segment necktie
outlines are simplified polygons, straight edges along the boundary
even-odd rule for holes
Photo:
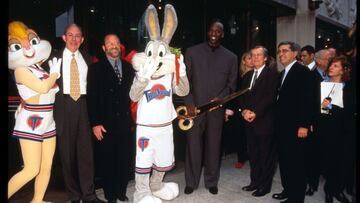
[[[75,101],[77,101],[79,99],[80,95],[80,87],[79,74],[78,67],[76,61],[74,57],[74,54],[72,54],[72,57],[70,67],[70,97]]]
[[[281,87],[284,81],[285,77],[286,70],[284,69],[281,74],[281,82],[280,87]]]
[[[114,69],[115,73],[117,76],[119,80],[119,83],[121,83],[121,80],[122,78],[118,68],[117,61],[115,61]]]
[[[256,82],[257,78],[257,75],[258,73],[256,69],[254,72],[254,77],[253,82],[251,86],[251,90],[253,88]]]

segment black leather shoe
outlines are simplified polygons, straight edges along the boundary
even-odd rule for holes
[[[325,203],[333,203],[333,196],[329,193],[325,191]]]
[[[210,193],[215,195],[218,194],[218,188],[216,187],[210,187],[209,190]]]
[[[184,190],[185,195],[186,194],[190,194],[193,193],[194,189],[194,188],[186,186]]]
[[[113,200],[108,200],[107,203],[117,203],[117,200],[115,199],[111,199]]]
[[[335,195],[333,195],[339,202],[346,203],[350,203],[350,202],[347,198],[343,192],[341,192]]]
[[[250,185],[242,187],[242,190],[245,191],[253,191],[257,190],[257,187]]]
[[[106,201],[101,200],[97,198],[96,199],[88,201],[83,201],[83,203],[106,203]]]
[[[256,190],[252,193],[252,196],[259,197],[263,196],[270,192],[270,191],[271,190],[267,189],[260,188]]]
[[[121,195],[123,196],[118,196],[118,199],[121,201],[125,202],[129,201],[128,197],[125,195]]]
[[[289,197],[288,196],[283,190],[281,193],[276,193],[272,195],[272,198],[279,200],[283,200]]]

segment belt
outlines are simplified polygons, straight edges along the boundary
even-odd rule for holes
[[[71,94],[63,94],[64,96],[64,98],[71,98],[72,99],[70,95]],[[80,99],[87,97],[86,96],[86,94],[81,94],[79,98]]]

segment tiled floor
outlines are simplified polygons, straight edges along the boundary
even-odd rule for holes
[[[180,188],[180,194],[174,201],[164,201],[164,203],[168,203],[172,202],[177,203],[275,203],[279,202],[271,197],[273,193],[281,192],[282,189],[278,169],[274,178],[271,192],[263,197],[253,197],[250,192],[241,191],[241,187],[249,184],[249,165],[247,162],[244,167],[240,169],[234,168],[234,163],[236,159],[236,154],[230,154],[223,158],[222,162],[219,186],[218,184],[219,192],[216,196],[211,194],[204,187],[203,178],[201,181],[199,188],[189,195],[185,195],[183,192],[185,185],[183,162],[179,162],[174,170],[168,173],[164,181],[172,181],[178,183]],[[45,200],[49,202],[63,203],[64,202],[69,203],[66,199],[65,191],[52,190],[47,192]],[[312,197],[306,196],[305,202],[310,203],[324,203],[324,198],[323,185],[324,181],[321,180],[318,193],[317,191]],[[16,198],[13,199],[12,203],[24,203],[29,201],[32,195],[32,192],[20,192],[20,194],[16,194]],[[133,202],[134,181],[131,181],[128,186],[127,195],[129,198],[129,203]],[[99,188],[96,192],[100,199],[104,199],[103,190]],[[335,198],[334,203],[338,202]],[[352,198],[348,195],[349,199]]]

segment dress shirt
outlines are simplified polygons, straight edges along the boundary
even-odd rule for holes
[[[325,72],[325,70],[324,72],[321,68],[317,67],[316,69],[319,73],[323,79],[325,81],[329,80],[329,78]]]
[[[122,63],[120,59],[118,59],[116,60],[118,68],[120,75],[121,77],[122,75]],[[115,65],[115,60],[108,58],[107,58],[110,63],[112,66],[113,68]]]
[[[258,79],[260,75],[265,66],[265,64],[258,69],[255,68],[253,69],[254,71],[250,85],[251,88],[253,83],[254,82],[255,76],[255,71],[257,71],[257,77]]]
[[[315,61],[312,61],[311,63],[306,66],[311,70],[313,70],[315,65]]]
[[[296,61],[295,59],[294,61],[290,63],[290,64],[286,66],[284,72],[285,70],[282,80],[281,85],[282,85],[285,79],[287,74]]]
[[[70,68],[72,57],[72,52],[66,48],[65,48],[63,53],[62,60],[62,68],[63,88],[63,94],[70,94]],[[75,57],[74,55],[76,61],[79,73],[80,88],[80,92],[81,96],[86,94],[87,76],[88,67],[80,52],[78,50],[74,53]]]

